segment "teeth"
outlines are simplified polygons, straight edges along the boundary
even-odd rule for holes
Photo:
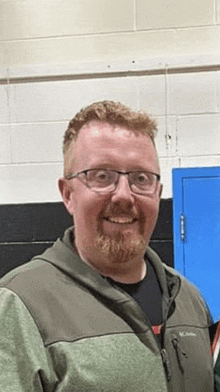
[[[108,220],[114,223],[120,223],[122,224],[129,223],[133,222],[133,218],[127,217],[108,217]]]

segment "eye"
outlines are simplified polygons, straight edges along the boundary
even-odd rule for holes
[[[138,172],[135,179],[137,183],[145,185],[143,184],[146,184],[150,182],[150,180],[149,175],[146,173],[140,172],[139,174]]]
[[[100,171],[96,171],[94,174],[94,177],[97,181],[104,182],[108,180],[109,178],[110,177],[108,172],[104,170],[98,170]]]
[[[112,183],[113,175],[111,171],[102,169],[96,169],[88,172],[88,179],[93,186],[107,186]]]
[[[149,173],[143,172],[136,172],[138,173],[133,173],[133,184],[137,186],[138,187],[143,188],[147,188],[152,185],[152,177]]]

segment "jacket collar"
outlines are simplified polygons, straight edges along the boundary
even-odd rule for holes
[[[119,304],[122,303],[128,302],[128,297],[123,295],[123,293],[113,288],[111,284],[91,267],[82,261],[80,257],[74,248],[74,242],[73,227],[69,227],[65,232],[62,240],[58,239],[53,246],[44,252],[40,258],[54,265],[58,268],[62,270],[76,281],[88,288],[94,293],[94,295],[102,297],[105,301]],[[175,297],[178,293],[180,286],[180,279],[173,269],[165,265],[154,251],[149,247],[147,247],[145,256],[146,260],[150,262],[154,268],[163,294],[163,301],[162,305],[163,311],[163,319],[166,320],[168,318],[170,309]]]
[[[181,281],[179,276],[176,271],[172,268],[163,263],[158,255],[149,247],[146,250],[146,255],[148,259],[154,267],[163,295],[163,301],[162,305],[163,313],[163,319],[166,321],[172,311],[172,306],[174,306],[174,301],[180,289]]]

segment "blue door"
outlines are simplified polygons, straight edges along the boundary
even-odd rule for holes
[[[209,306],[214,319],[217,320],[220,315],[220,167],[210,167],[206,168],[173,169],[173,200],[174,206],[173,210],[174,214],[173,218],[174,226],[174,266],[178,270],[198,287]]]

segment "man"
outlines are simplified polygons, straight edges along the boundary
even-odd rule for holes
[[[67,230],[63,239],[56,242],[53,247],[23,266],[11,272],[1,280],[0,349],[1,372],[0,377],[1,390],[9,392],[95,391],[100,392],[137,392],[141,391],[154,392],[213,392],[212,363],[208,327],[210,323],[208,312],[197,291],[174,271],[162,263],[158,256],[147,246],[156,223],[162,187],[160,180],[159,164],[154,142],[156,124],[148,115],[131,111],[119,103],[105,101],[93,104],[80,111],[70,123],[64,138],[64,178],[59,179],[59,188],[66,208],[73,217],[74,227]]]

